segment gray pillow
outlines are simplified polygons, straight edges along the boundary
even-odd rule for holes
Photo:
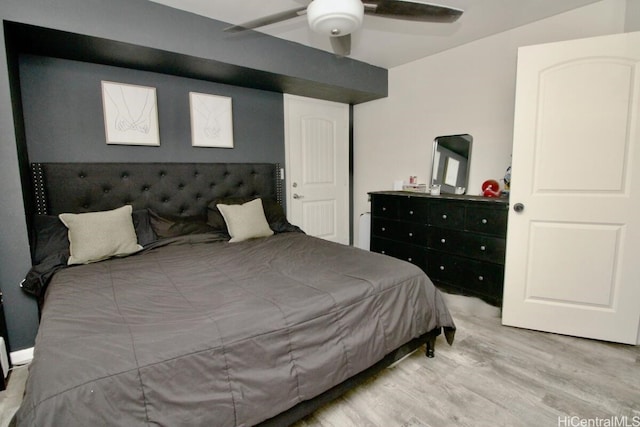
[[[266,219],[261,199],[259,198],[240,205],[230,205],[220,204],[216,205],[223,217],[227,226],[228,231],[231,238],[228,242],[238,242],[254,238],[271,236],[273,233]]]
[[[70,256],[67,264],[85,264],[103,260],[115,256],[122,256],[134,253],[142,249],[137,240],[132,218],[132,208],[129,204],[120,208],[108,211],[77,214],[65,213],[58,216],[68,229],[68,237],[70,244]]]

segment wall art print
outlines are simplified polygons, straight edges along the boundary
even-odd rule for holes
[[[102,89],[106,140],[107,144],[143,145],[160,146],[159,136],[156,91],[155,87],[150,87],[102,81]]]
[[[192,146],[203,147],[212,147],[233,148],[233,131],[232,108],[232,100],[230,97],[190,92],[190,102],[192,141]]]

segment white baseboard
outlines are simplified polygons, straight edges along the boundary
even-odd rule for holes
[[[25,349],[11,352],[10,357],[12,365],[23,365],[31,362],[32,358],[33,360],[34,347]]]

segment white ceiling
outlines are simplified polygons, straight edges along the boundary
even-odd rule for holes
[[[365,15],[363,27],[352,35],[352,49],[351,58],[385,68],[390,68],[485,37],[599,1],[595,0],[436,0],[437,4],[463,9],[464,13],[458,21],[452,24],[425,23],[404,21]],[[260,17],[306,5],[310,1],[300,0],[149,0],[232,24],[240,24]],[[260,28],[258,31],[277,37],[331,52],[331,47],[328,39],[312,32],[307,26],[306,17],[302,16],[283,22]]]

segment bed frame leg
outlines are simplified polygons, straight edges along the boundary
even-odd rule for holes
[[[434,358],[435,346],[436,338],[436,334],[432,333],[431,333],[428,338],[426,342],[426,357],[429,358]]]

